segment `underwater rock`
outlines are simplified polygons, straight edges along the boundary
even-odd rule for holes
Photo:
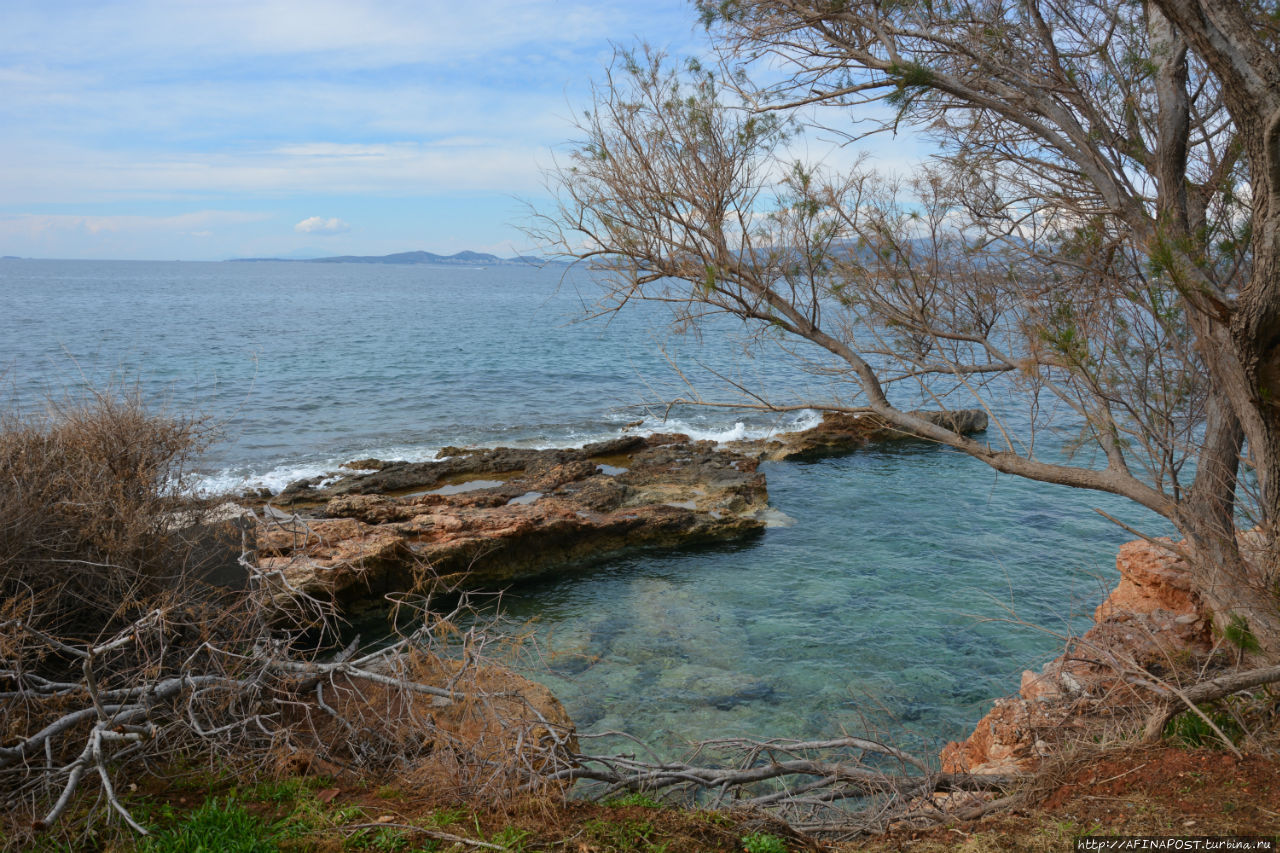
[[[638,665],[676,660],[689,660],[724,670],[735,671],[750,655],[743,626],[716,598],[706,596],[676,580],[657,577],[637,578],[632,585],[628,606],[630,621],[627,631],[619,634],[612,644],[611,657]]]
[[[698,664],[684,663],[661,672],[656,683],[657,694],[667,699],[674,699],[692,704],[706,704],[720,710],[729,710],[741,704],[769,700],[773,694],[773,688],[766,682],[748,674]]]

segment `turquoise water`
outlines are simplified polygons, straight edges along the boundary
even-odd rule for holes
[[[1019,672],[1055,652],[1052,634],[1007,624],[1011,616],[1056,632],[1081,627],[1111,581],[1115,547],[1129,537],[1090,510],[1096,505],[1139,525],[1150,521],[1114,498],[1003,478],[961,455],[919,443],[902,443],[813,464],[767,464],[771,503],[795,522],[729,548],[632,553],[507,593],[504,606],[516,620],[532,619],[553,671],[544,676],[587,730],[626,729],[668,754],[687,741],[728,734],[799,737],[862,729],[869,716],[929,744],[967,732],[990,698],[1016,689]],[[806,373],[784,358],[751,358],[727,322],[697,337],[667,338],[663,314],[646,305],[607,322],[576,323],[597,292],[588,276],[558,269],[415,267],[360,265],[24,261],[0,261],[0,370],[15,405],[29,408],[77,383],[135,382],[147,399],[180,412],[196,408],[219,422],[223,436],[204,459],[203,484],[210,490],[284,484],[360,457],[423,459],[447,444],[554,446],[578,444],[629,431],[686,431],[709,439],[752,436],[814,422],[812,412],[781,417],[720,410],[641,405],[689,393],[687,378],[710,400],[733,396],[709,371],[767,389],[776,402],[806,402],[842,393],[830,377]],[[1027,426],[1010,410],[1012,429]]]
[[[639,732],[668,756],[692,739],[759,734],[806,738],[880,726],[911,747],[926,749],[970,731],[993,697],[1016,690],[1020,671],[1057,652],[1051,632],[1079,631],[1111,582],[1114,548],[1126,538],[1094,514],[1065,509],[1076,495],[993,478],[957,455],[920,445],[883,448],[811,464],[766,464],[772,504],[797,520],[750,544],[688,552],[636,554],[602,563],[587,576],[544,582],[505,595],[507,612],[536,620],[554,675],[543,678],[591,729]]]

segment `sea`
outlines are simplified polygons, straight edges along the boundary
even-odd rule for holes
[[[602,311],[603,286],[592,271],[553,265],[477,267],[279,262],[151,262],[0,259],[0,392],[9,411],[31,412],[90,388],[138,392],[153,410],[205,416],[219,436],[198,462],[196,487],[211,494],[285,485],[360,458],[427,460],[447,445],[565,447],[630,433],[677,432],[721,442],[814,425],[822,402],[857,403],[847,375],[815,353],[718,315],[679,329],[665,305],[634,303],[615,313]],[[656,757],[675,757],[700,741],[723,737],[809,738],[868,732],[926,752],[968,733],[994,697],[1017,691],[1021,670],[1037,667],[1060,651],[1063,638],[1088,628],[1089,616],[1115,581],[1115,548],[1132,536],[1099,515],[1097,508],[1153,533],[1165,532],[1154,519],[1115,497],[1006,477],[961,454],[923,442],[899,441],[820,462],[763,464],[772,505],[787,521],[748,541],[714,547],[636,550],[574,567],[510,589],[486,605],[529,636],[528,672],[554,689],[585,733],[627,732]],[[994,408],[1005,429],[988,431],[988,441],[1031,439],[1027,407],[1010,389],[996,390]],[[1060,460],[1080,428],[1061,413],[1035,433],[1037,456]],[[761,400],[801,408],[781,414],[692,404]],[[942,401],[953,409],[974,406],[974,399],[953,394]]]

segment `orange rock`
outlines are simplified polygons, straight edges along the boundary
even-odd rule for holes
[[[1199,603],[1191,588],[1190,573],[1184,561],[1173,552],[1146,540],[1135,540],[1122,545],[1117,555],[1116,566],[1122,576],[1119,584],[1095,612],[1095,621],[1100,622],[1121,614],[1150,613],[1157,610],[1166,610],[1178,615],[1200,615]],[[1172,544],[1170,539],[1156,540]]]
[[[1138,667],[1164,666],[1187,655],[1202,656],[1212,649],[1208,620],[1191,588],[1190,574],[1184,562],[1172,552],[1146,540],[1123,544],[1116,557],[1121,580],[1095,613],[1095,625],[1081,637],[1070,642],[1064,653],[1044,666],[1040,672],[1024,671],[1018,695],[998,700],[964,741],[949,743],[940,754],[944,773],[1004,774],[1033,771],[1064,732],[1102,718],[1142,699],[1129,680]]]

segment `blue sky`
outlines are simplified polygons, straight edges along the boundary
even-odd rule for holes
[[[241,0],[86,2],[3,0],[0,9],[0,254],[34,257],[202,260],[295,253],[376,255],[419,248],[446,254],[469,248],[505,255],[530,247],[518,228],[527,211],[524,202],[545,203],[540,172],[573,134],[571,115],[586,106],[590,82],[609,61],[613,43],[627,45],[642,37],[676,55],[704,52],[704,36],[685,0],[448,2]]]

